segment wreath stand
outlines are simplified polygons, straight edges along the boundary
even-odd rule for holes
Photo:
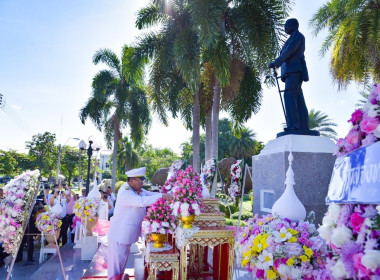
[[[41,184],[39,184],[34,195],[34,197],[31,202],[32,202],[30,206],[29,207],[29,212],[27,218],[24,222],[23,227],[23,233],[22,237],[17,245],[17,253],[20,249],[20,248],[22,241],[23,237],[24,237],[27,225],[32,213],[36,200],[38,194],[41,186]],[[56,250],[58,253],[64,279],[66,279],[66,277],[60,252],[59,248],[55,234],[54,233],[54,237],[56,246]],[[8,269],[8,273],[6,279],[7,280],[9,280],[12,274],[16,257],[15,255],[11,255],[12,260],[11,263],[10,267]]]

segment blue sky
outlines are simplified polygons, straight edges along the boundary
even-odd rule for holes
[[[23,151],[25,144],[35,134],[47,131],[56,133],[58,142],[63,144],[71,137],[77,137],[86,140],[91,135],[103,142],[103,135],[88,121],[84,126],[79,119],[79,111],[91,94],[91,78],[104,66],[92,64],[92,57],[96,50],[103,48],[110,48],[119,55],[124,44],[132,44],[142,32],[136,29],[134,25],[138,9],[145,6],[148,1],[104,0],[58,1],[26,0],[20,1],[0,0],[0,36],[1,40],[0,63],[0,92],[6,99],[6,112],[0,109],[0,149],[7,149],[11,148]],[[333,84],[329,71],[329,53],[322,59],[319,55],[319,50],[326,33],[322,33],[315,39],[308,25],[311,15],[326,1],[314,1],[296,0],[290,17],[296,17],[300,23],[300,30],[306,37],[306,57],[310,78],[310,82],[304,84],[303,89],[307,106],[327,113],[332,120],[338,124],[337,132],[341,138],[349,131],[347,122],[359,98],[358,91],[362,89],[354,85],[343,91],[338,91],[337,86]],[[275,137],[276,133],[281,131],[281,124],[284,120],[280,102],[276,88],[264,88],[262,105],[259,113],[245,124],[257,134],[257,139],[266,143]],[[179,153],[181,143],[189,139],[191,132],[185,130],[180,120],[170,120],[169,127],[163,127],[154,115],[154,121],[148,136],[148,142],[157,147],[169,147]],[[76,145],[76,141],[70,140],[67,144]],[[221,117],[228,115],[222,112]]]

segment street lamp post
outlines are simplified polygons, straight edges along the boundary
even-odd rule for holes
[[[86,145],[87,146],[85,142],[83,141],[85,140],[81,140],[79,144],[79,146],[78,144],[80,150],[79,151],[79,189],[82,189],[82,179],[81,166],[82,160],[81,158],[82,150],[86,149]]]
[[[57,167],[57,171],[56,180],[58,184],[59,181],[60,166],[61,156],[62,148],[61,144],[59,144],[58,149],[59,153],[58,156]],[[63,147],[67,144],[70,139],[77,140],[81,140],[78,138],[69,137],[68,139],[63,146]]]
[[[94,150],[97,151],[99,151],[101,147],[99,143],[100,142],[98,142],[94,143],[92,138],[91,135],[88,140],[89,140],[89,146],[87,150],[88,160],[87,172],[86,189],[86,196],[89,192],[90,176],[91,158],[92,155]],[[86,144],[84,147],[80,145],[81,146],[79,146],[81,150],[85,150]],[[93,142],[94,144],[92,147]]]

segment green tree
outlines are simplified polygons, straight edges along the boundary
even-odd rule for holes
[[[140,161],[140,165],[146,167],[146,178],[151,179],[154,173],[159,169],[164,167],[168,167],[176,160],[180,158],[175,153],[171,149],[167,148],[159,149],[161,148],[155,148],[150,145],[142,145],[138,150],[141,157]]]
[[[17,164],[15,172],[17,174],[19,174],[27,170],[33,170],[37,168],[38,168],[38,164],[36,164],[35,160],[32,156],[28,155],[30,154],[20,153],[14,150],[10,150],[9,152],[15,160],[16,160]]]
[[[134,53],[134,49],[125,45],[122,51],[121,61],[115,53],[108,49],[102,49],[96,52],[93,58],[93,63],[96,65],[101,62],[108,66],[109,69],[98,72],[93,79],[92,86],[93,91],[92,95],[85,105],[80,111],[80,117],[83,124],[87,118],[91,119],[99,130],[104,130],[105,134],[105,139],[109,148],[113,145],[112,172],[112,189],[115,190],[115,186],[117,163],[117,151],[119,139],[121,139],[121,129],[127,126],[130,128],[131,139],[136,146],[141,142],[151,123],[150,115],[145,90],[143,83],[143,71],[146,61],[141,60],[137,63],[131,64],[131,58]]]
[[[369,0],[329,0],[312,17],[310,24],[314,29],[315,36],[326,28],[329,33],[322,46],[320,54],[324,55],[332,45],[332,50],[330,64],[330,70],[333,77],[340,87],[348,85],[351,81],[366,82],[372,77],[376,81],[380,81],[380,5],[379,1]]]
[[[62,174],[66,177],[68,183],[70,183],[72,178],[79,175],[79,160],[81,157],[81,167],[82,167],[86,166],[86,162],[85,158],[79,156],[80,151],[78,149],[70,147],[64,147],[63,149],[62,158],[60,164],[60,170]]]
[[[8,152],[9,151],[0,150],[0,174],[10,176],[14,176],[16,172],[17,163],[16,159],[12,156],[12,153]]]
[[[119,143],[118,153],[117,157],[118,161],[119,173],[123,174],[129,170],[137,167],[139,163],[139,157],[138,153],[136,149],[134,149],[132,142],[129,141],[128,137],[124,137]]]
[[[238,132],[236,136],[232,141],[230,145],[230,153],[237,159],[242,159],[246,160],[254,154],[255,144],[255,133],[250,129],[245,127],[241,127]]]
[[[46,132],[43,134],[32,135],[32,140],[26,142],[26,148],[29,149],[29,155],[33,157],[37,163],[42,176],[43,175],[47,175],[51,178],[54,167],[54,164],[56,164],[58,155],[58,150],[54,143],[56,139],[55,133]]]

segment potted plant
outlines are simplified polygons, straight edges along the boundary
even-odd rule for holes
[[[49,244],[45,247],[55,247],[55,243],[54,234],[56,237],[56,239],[58,239],[60,232],[60,228],[62,224],[61,220],[59,215],[48,211],[49,212],[44,212],[38,215],[36,219],[36,225],[39,231],[44,234]]]

